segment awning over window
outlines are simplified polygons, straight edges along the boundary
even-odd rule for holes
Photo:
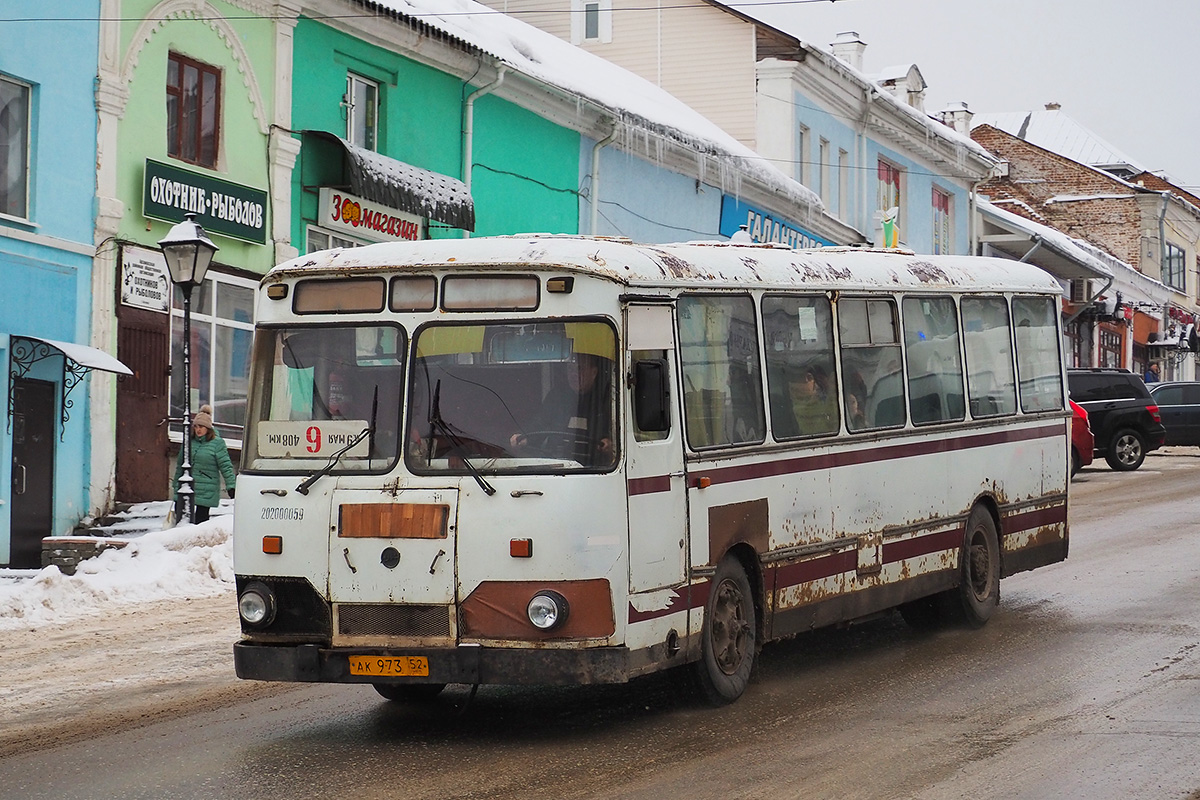
[[[322,185],[337,186],[350,193],[400,210],[470,231],[474,231],[475,219],[473,201],[464,183],[454,178],[417,167],[354,145],[335,135],[324,131],[304,131],[305,164],[303,172],[305,185]],[[340,161],[340,171],[329,170],[331,160]],[[309,158],[316,159],[316,163],[310,163]]]

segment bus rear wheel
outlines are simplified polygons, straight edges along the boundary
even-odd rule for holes
[[[735,701],[744,691],[748,684],[755,657],[757,643],[755,607],[750,583],[742,566],[733,556],[727,556],[717,568],[705,612],[701,646],[701,658],[694,666],[697,685],[704,700],[714,706],[724,705]]]
[[[430,702],[440,694],[445,687],[445,684],[398,684],[376,683],[372,685],[380,696],[392,702],[423,703]]]
[[[1000,583],[1000,555],[996,524],[990,512],[981,505],[974,508],[968,519],[961,557],[960,572],[961,581],[958,589],[960,617],[969,627],[980,628],[989,620],[999,603]]]

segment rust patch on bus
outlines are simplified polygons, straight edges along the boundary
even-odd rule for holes
[[[764,498],[745,502],[713,507],[709,509],[708,519],[709,547],[709,565],[716,565],[724,554],[735,544],[744,542],[748,544],[759,554],[767,552],[769,545],[769,530],[768,501]]]
[[[1030,537],[1025,547],[1032,548],[1060,542],[1064,539],[1064,531],[1060,525],[1049,525],[1039,527],[1034,535]]]
[[[677,278],[684,278],[705,277],[702,273],[692,264],[671,253],[651,248],[660,264],[664,268],[666,276]]]
[[[908,268],[912,275],[924,283],[954,283],[940,267],[926,261],[915,261],[910,263]]]
[[[463,635],[475,638],[535,641],[588,638],[608,638],[616,631],[610,584],[605,578],[569,581],[485,581],[480,583],[460,605],[460,621]],[[537,592],[546,589],[554,590],[565,598],[569,607],[568,618],[561,628],[545,631],[535,628],[526,616],[528,603]]]

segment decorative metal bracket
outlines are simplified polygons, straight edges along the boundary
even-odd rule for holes
[[[50,358],[61,357],[63,361],[63,370],[61,388],[60,443],[65,435],[65,426],[70,416],[70,411],[73,407],[73,400],[67,397],[73,389],[81,383],[91,368],[78,364],[57,348],[45,342],[18,336],[10,336],[10,375],[8,401],[7,431],[11,434],[15,400],[16,380],[25,378],[35,365]]]

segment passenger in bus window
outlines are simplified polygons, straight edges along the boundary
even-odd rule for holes
[[[570,456],[589,466],[603,466],[612,463],[615,453],[612,431],[612,400],[611,383],[612,361],[590,354],[578,354],[567,363],[562,382],[555,383],[543,399],[541,411],[536,422],[538,429],[514,433],[509,440],[512,448],[516,453],[561,457]]]
[[[837,407],[829,393],[823,370],[816,366],[805,369],[796,379],[789,382],[788,388],[792,411],[799,435],[811,435],[831,432],[837,429]]]
[[[846,375],[844,391],[847,414],[847,429],[852,431],[866,428],[868,424],[866,418],[866,403],[867,391],[865,381],[858,372],[851,372]]]

